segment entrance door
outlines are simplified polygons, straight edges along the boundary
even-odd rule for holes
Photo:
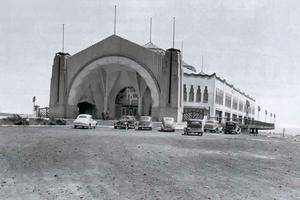
[[[136,106],[129,106],[131,107],[126,106],[122,106],[121,111],[121,116],[127,115],[136,116],[138,111],[138,107]]]
[[[118,118],[123,117],[121,116],[128,115],[137,116],[138,112],[138,102],[139,98],[133,87],[128,87],[124,88],[117,94],[115,102],[115,116]]]

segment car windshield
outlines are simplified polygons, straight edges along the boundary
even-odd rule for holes
[[[231,122],[227,122],[226,125],[227,126],[235,126],[235,123]]]
[[[78,118],[87,118],[87,116],[78,116]]]
[[[162,119],[166,122],[174,122],[174,118],[166,118],[168,117]]]
[[[123,116],[121,120],[135,120],[134,116]]]
[[[141,116],[141,119],[139,120],[144,121],[151,121],[151,117],[147,116]]]

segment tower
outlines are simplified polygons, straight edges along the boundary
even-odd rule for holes
[[[174,117],[176,121],[182,121],[182,113],[183,109],[182,100],[182,65],[181,52],[177,49],[172,48],[166,50],[165,57],[165,63],[164,68],[162,71],[162,91],[165,91],[161,95],[161,104],[160,115],[161,117],[166,116]]]
[[[67,53],[60,52],[55,55],[53,64],[52,69],[51,85],[50,90],[50,99],[49,106],[50,104],[49,116],[57,118],[61,118],[65,117],[66,93],[67,93],[66,89],[67,79],[67,70],[66,61],[67,59],[70,55]]]

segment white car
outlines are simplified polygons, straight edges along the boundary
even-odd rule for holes
[[[152,119],[150,116],[141,116],[140,120],[138,124],[138,130],[149,129],[147,130],[152,130],[153,126]]]
[[[94,119],[93,119],[91,115],[87,114],[82,114],[78,115],[76,119],[73,122],[73,127],[76,128],[80,128],[78,127],[85,128],[94,128],[95,130],[97,123]]]
[[[161,131],[170,131],[174,132],[175,130],[175,121],[173,117],[163,117],[161,128]]]

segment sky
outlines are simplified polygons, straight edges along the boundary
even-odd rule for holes
[[[55,53],[62,50],[62,24],[65,24],[65,51],[72,55],[100,41],[113,34],[114,5],[117,5],[117,35],[141,45],[149,43],[149,20],[152,16],[152,42],[163,49],[172,48],[172,19],[176,18],[175,48],[180,49],[183,40],[183,55],[185,62],[195,66],[200,72],[202,56],[204,57],[204,72],[209,74],[215,73],[256,99],[257,104],[268,111],[276,114],[276,121],[280,126],[293,127],[300,127],[300,44],[299,38],[300,32],[300,0],[191,0],[187,1],[173,0],[106,0],[55,0],[49,1],[41,0],[9,1],[0,1],[0,112],[25,113],[32,113],[32,97],[37,96],[37,105],[48,106],[52,65]]]

